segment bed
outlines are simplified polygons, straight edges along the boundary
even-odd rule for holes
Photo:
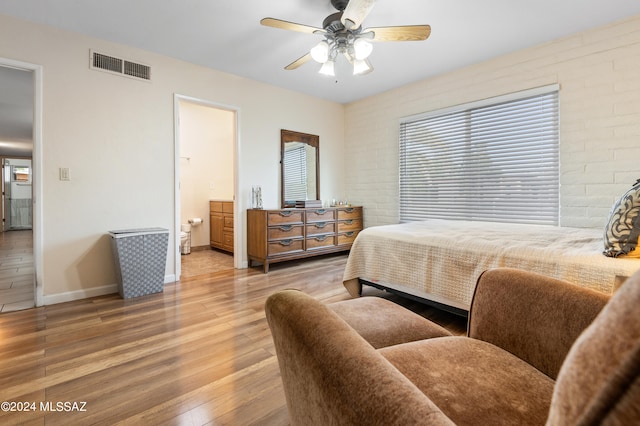
[[[435,220],[371,227],[360,232],[351,249],[343,277],[343,284],[353,297],[360,296],[363,284],[391,291],[437,304],[456,312],[468,311],[478,275],[486,269],[498,267],[511,267],[540,273],[565,280],[609,294],[627,278],[640,268],[640,259],[618,257],[612,258],[603,255],[603,230],[536,225],[444,220]]]

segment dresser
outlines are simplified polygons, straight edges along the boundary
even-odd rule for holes
[[[212,200],[210,203],[210,244],[211,248],[215,248],[234,253],[234,216],[233,218],[234,205],[233,201],[228,201]]]
[[[263,264],[264,273],[268,272],[269,264],[284,261],[349,250],[358,233],[363,227],[362,207],[351,207],[343,206],[327,208],[302,208],[271,210],[251,209],[247,210],[247,248],[250,267],[254,261]]]

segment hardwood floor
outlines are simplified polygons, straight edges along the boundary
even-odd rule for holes
[[[13,231],[0,232],[0,312],[7,312],[31,308],[35,306],[34,281],[33,234],[31,230],[17,230]]]
[[[182,279],[219,271],[233,269],[234,267],[234,261],[233,254],[224,251],[213,249],[206,247],[200,247],[193,249],[190,254],[185,255],[181,255],[181,277]]]
[[[228,270],[191,277],[166,286],[163,293],[123,300],[116,294],[0,315],[0,401],[13,401],[19,409],[26,403],[30,411],[0,412],[0,424],[67,425],[81,424],[210,425],[288,425],[288,416],[273,344],[264,313],[264,302],[267,296],[282,288],[298,288],[327,303],[350,298],[341,283],[346,254],[309,260],[274,264],[268,275],[262,269]],[[465,319],[408,301],[401,302],[457,333],[463,333],[466,325]],[[396,298],[368,287],[365,294]],[[84,411],[63,411],[75,407]],[[59,407],[62,411],[46,410]]]

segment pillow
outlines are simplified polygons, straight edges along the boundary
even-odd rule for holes
[[[621,255],[628,255],[635,250],[638,244],[638,239],[640,235],[640,179],[638,179],[631,189],[626,192],[614,205],[609,215],[604,231],[604,245],[605,249],[603,254],[610,257],[617,257]],[[634,252],[631,257],[637,257]]]

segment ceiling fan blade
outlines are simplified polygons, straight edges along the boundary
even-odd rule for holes
[[[376,0],[349,0],[349,2],[344,10],[341,21],[347,29],[357,29],[375,6]]]
[[[323,34],[327,32],[323,29],[319,28],[290,22],[274,18],[263,18],[260,22],[262,25],[287,30],[300,32],[312,34],[318,33]]]
[[[307,53],[285,67],[285,70],[292,70],[296,69],[301,66],[307,62],[311,59],[311,57],[310,53]]]
[[[368,28],[363,31],[363,35],[372,31],[373,35],[372,41],[419,41],[426,40],[429,36],[431,32],[431,27],[428,25],[411,25],[407,26],[402,26],[382,27]]]

